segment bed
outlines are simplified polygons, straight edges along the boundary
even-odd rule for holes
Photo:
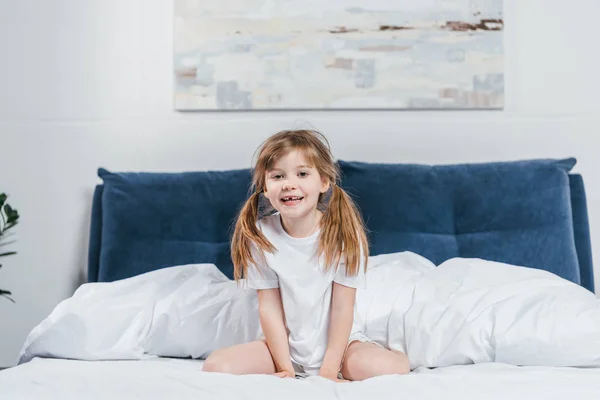
[[[436,166],[339,161],[343,186],[356,200],[368,226],[372,258],[371,289],[359,294],[357,314],[377,340],[408,352],[412,371],[406,376],[386,376],[340,385],[317,377],[285,380],[264,375],[234,376],[202,372],[203,358],[218,347],[258,337],[260,330],[252,291],[242,290],[230,281],[233,271],[228,249],[234,215],[249,194],[250,170],[173,173],[118,173],[98,169],[103,183],[96,187],[91,214],[88,280],[70,299],[66,299],[27,337],[18,366],[0,372],[0,399],[130,398],[312,398],[319,399],[401,395],[423,399],[461,399],[600,398],[600,316],[595,291],[584,183],[580,175],[571,172],[577,160],[570,158]],[[514,330],[498,330],[504,324]]]

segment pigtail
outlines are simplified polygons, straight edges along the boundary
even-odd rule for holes
[[[248,265],[258,263],[252,251],[253,247],[255,246],[264,251],[270,252],[274,252],[275,248],[266,238],[258,228],[256,224],[259,212],[259,201],[260,193],[254,192],[245,203],[240,212],[237,219],[231,243],[231,252],[234,269],[234,279],[237,280],[247,277]]]
[[[326,268],[338,267],[341,260],[344,260],[347,276],[354,276],[358,274],[362,256],[366,268],[369,252],[364,222],[358,209],[348,194],[336,184],[333,184],[330,198],[322,220],[322,231],[319,242],[318,254],[323,254]]]

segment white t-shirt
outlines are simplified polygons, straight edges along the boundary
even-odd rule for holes
[[[301,366],[313,368],[321,365],[327,347],[332,289],[334,281],[345,286],[362,289],[366,283],[364,263],[362,256],[358,275],[348,277],[345,272],[345,265],[342,261],[337,269],[331,268],[325,273],[321,257],[317,262],[317,250],[320,230],[307,238],[293,238],[286,233],[282,226],[279,213],[260,219],[257,225],[268,240],[278,249],[274,254],[265,252],[266,265],[262,265],[260,257],[256,257],[257,267],[249,266],[246,281],[250,288],[261,289],[280,288],[286,323],[289,333],[289,343],[292,360]]]

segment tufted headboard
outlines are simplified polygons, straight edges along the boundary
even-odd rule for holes
[[[492,163],[445,165],[378,164],[361,162],[339,161],[343,187],[356,199],[369,230],[372,255],[409,250],[422,255],[437,264],[453,257],[475,257],[547,270],[594,291],[594,279],[585,190],[582,176],[570,173],[577,160],[571,158],[562,160],[532,160]],[[213,171],[177,173],[112,173],[102,168],[97,171],[104,184],[96,185],[92,208],[88,271],[88,281],[113,281],[168,266],[205,262],[214,263],[230,278],[233,273],[229,250],[229,240],[236,212],[249,194],[250,170]]]

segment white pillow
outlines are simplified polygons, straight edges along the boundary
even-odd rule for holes
[[[27,338],[21,352],[19,363],[24,363],[37,356],[86,360],[136,359],[151,355],[179,357],[203,357],[218,348],[258,339],[261,333],[257,309],[256,291],[240,288],[211,264],[194,264],[161,269],[126,279],[109,283],[91,283],[82,285],[71,297],[60,303],[44,321],[34,328]]]
[[[373,256],[369,258],[366,277],[367,281],[366,289],[357,290],[354,320],[354,329],[358,329],[362,332],[371,340],[391,349],[406,352],[404,316],[410,306],[415,284],[424,274],[435,269],[435,264],[420,255],[407,251],[403,252]]]
[[[475,259],[454,258],[445,262],[433,271],[423,276],[416,286],[413,300],[405,317],[407,349],[411,367],[438,367],[491,361],[520,365],[565,366],[600,366],[600,310],[598,300],[593,293],[580,286],[546,271]]]

